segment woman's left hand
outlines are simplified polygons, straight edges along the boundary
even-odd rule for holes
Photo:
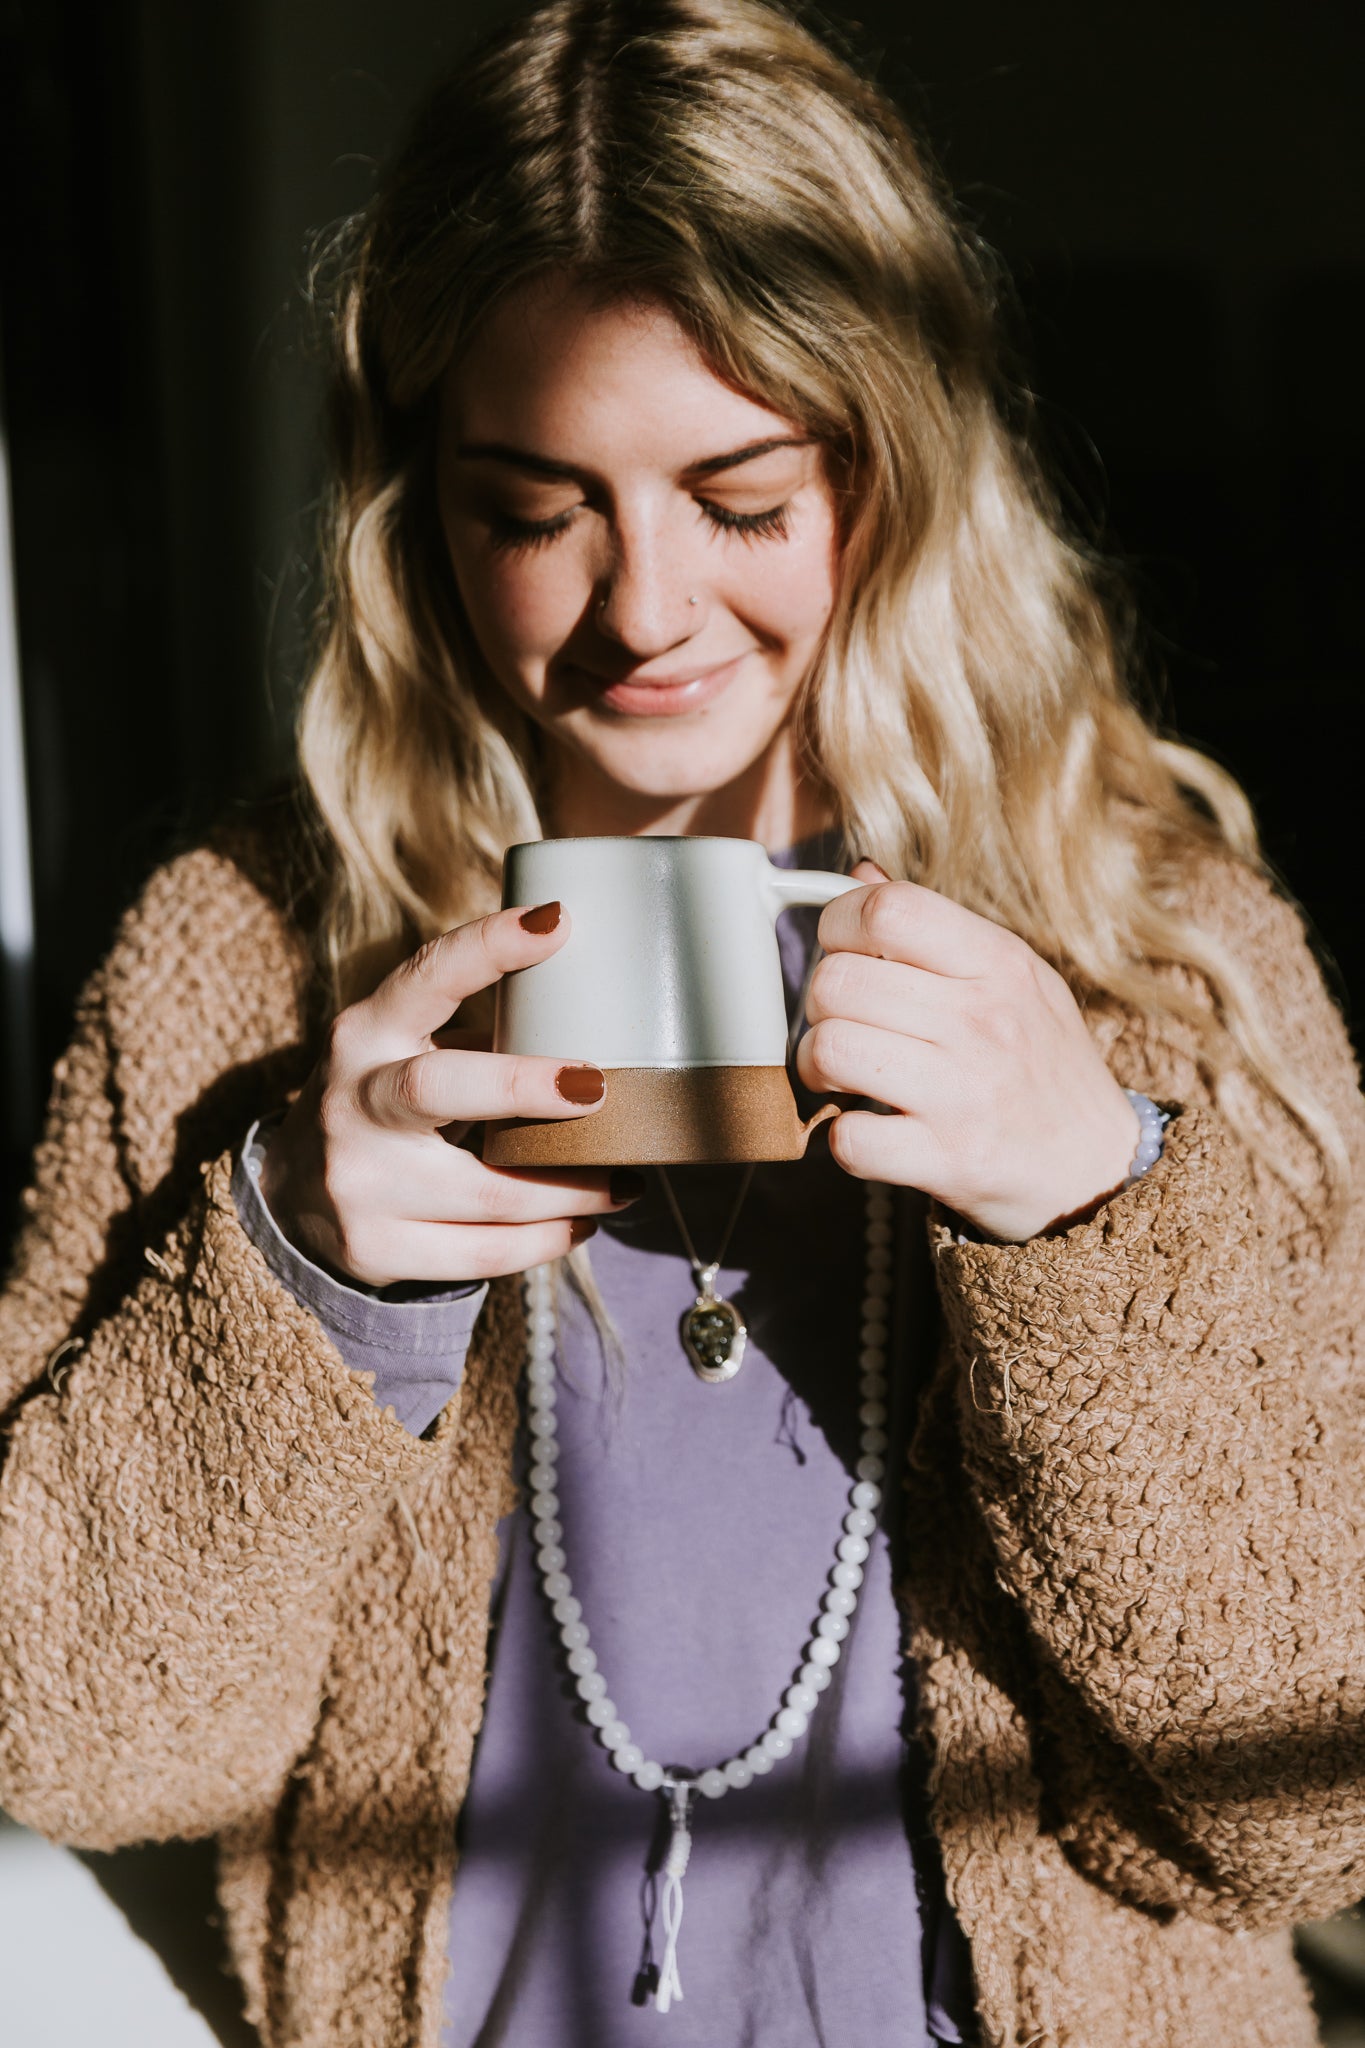
[[[1021,939],[942,896],[912,883],[890,881],[869,861],[852,872],[870,885],[837,898],[822,914],[818,935],[825,952],[812,977],[807,1010],[811,1026],[798,1049],[797,1070],[811,1090],[844,1092],[884,1103],[898,1114],[846,1111],[829,1126],[829,1148],[839,1164],[856,1177],[919,1188],[993,1238],[1018,1243],[1092,1206],[1125,1181],[1141,1133],[1136,1113],[1105,1065],[1064,980]]]

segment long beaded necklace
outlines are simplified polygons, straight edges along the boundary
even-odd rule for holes
[[[551,1266],[533,1267],[524,1278],[528,1346],[527,1391],[531,1453],[529,1480],[537,1566],[586,1715],[613,1766],[645,1792],[660,1794],[670,1823],[659,1902],[666,1944],[653,1996],[656,2009],[664,2014],[683,1996],[677,1954],[694,1805],[698,1796],[715,1800],[769,1772],[804,1735],[847,1637],[882,1498],[887,1443],[889,1311],[893,1280],[893,1201],[887,1187],[869,1183],[866,1193],[865,1276],[860,1329],[860,1451],[827,1589],[798,1673],[766,1730],[749,1749],[698,1773],[648,1758],[617,1711],[597,1662],[568,1571],[558,1489],[555,1366],[556,1327]]]

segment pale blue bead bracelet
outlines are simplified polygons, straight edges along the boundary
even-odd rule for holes
[[[1125,1089],[1124,1093],[1137,1114],[1140,1122],[1139,1142],[1124,1183],[1125,1188],[1140,1179],[1161,1156],[1164,1144],[1164,1132],[1168,1117],[1149,1097],[1131,1089]]]

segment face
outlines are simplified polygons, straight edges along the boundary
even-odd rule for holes
[[[657,304],[599,305],[570,285],[547,283],[525,288],[486,322],[442,388],[440,483],[443,524],[461,596],[475,637],[496,680],[540,728],[547,742],[552,829],[560,832],[665,830],[738,832],[774,842],[827,822],[822,802],[797,769],[791,711],[830,618],[837,570],[836,515],[822,450],[797,425],[718,380],[670,314]]]

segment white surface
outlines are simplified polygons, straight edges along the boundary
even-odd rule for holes
[[[170,1981],[156,1955],[135,1937],[93,1876],[74,1856],[0,1819],[0,2041],[4,2048],[217,2048],[213,2034]]]
[[[18,639],[12,560],[8,463],[4,438],[0,435],[0,944],[6,953],[27,962],[33,944],[33,927]]]
[[[17,617],[12,558],[9,476],[6,443],[0,426],[0,970],[0,999],[6,1004],[11,1070],[0,1082],[7,1141],[18,1147],[31,1142],[34,1082],[30,1008],[33,941],[33,907]]]
[[[652,836],[588,837],[530,842],[509,848],[504,866],[504,903],[533,905],[559,899],[570,915],[569,936],[551,958],[504,978],[498,986],[495,1049],[620,1067],[739,1066],[782,1067],[786,1061],[788,1021],[775,924],[780,910],[796,904],[822,905],[857,885],[841,875],[773,868],[761,844],[737,838]]]

